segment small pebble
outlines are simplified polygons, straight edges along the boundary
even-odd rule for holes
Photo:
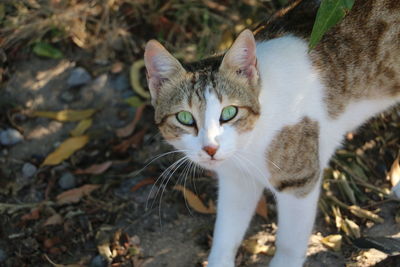
[[[14,129],[10,128],[5,130],[0,131],[0,144],[4,145],[9,146],[16,144],[24,140],[24,139],[21,133]]]
[[[68,172],[67,172],[63,174],[61,174],[63,175],[59,178],[58,183],[60,187],[61,188],[65,190],[73,188],[76,186],[76,177],[72,174]]]
[[[36,172],[37,171],[37,167],[34,165],[28,162],[26,164],[25,162],[22,168],[22,174],[24,178],[29,178],[33,176]]]
[[[5,262],[6,258],[7,260],[7,255],[5,251],[2,249],[0,249],[0,263]]]
[[[67,84],[71,87],[79,86],[84,85],[90,82],[92,79],[91,75],[88,72],[88,71],[81,67],[77,67],[72,70],[69,77],[67,81]]]
[[[103,257],[100,255],[98,255],[93,258],[92,259],[89,266],[92,267],[107,267],[108,265],[107,260]]]

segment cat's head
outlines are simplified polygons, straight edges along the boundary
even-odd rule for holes
[[[258,99],[261,85],[257,66],[255,41],[252,32],[246,29],[239,36],[220,62],[214,67],[207,64],[198,69],[184,68],[159,42],[152,40],[147,43],[144,56],[147,72],[147,78],[153,105],[155,109],[155,120],[163,136],[167,141],[178,149],[183,151],[191,160],[208,169],[213,169],[234,155],[248,143],[252,131],[259,117],[260,111],[260,105]]]

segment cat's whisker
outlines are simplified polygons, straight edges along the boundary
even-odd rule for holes
[[[180,162],[185,158],[185,156],[173,163],[162,172],[156,180],[154,184],[153,184],[151,189],[148,195],[145,207],[147,210],[148,206],[148,203],[155,187],[160,180],[161,178],[161,185],[165,174],[170,172],[170,170],[174,168]],[[156,195],[155,193],[154,199],[157,197],[158,193],[159,193],[160,187],[157,190]],[[154,204],[154,200],[153,201],[152,205],[151,203],[151,208],[152,208]]]
[[[187,202],[186,194],[186,190],[184,190],[183,195],[184,193],[184,197],[185,205],[190,215],[193,216],[193,215],[189,206]],[[184,188],[186,188],[186,184],[187,178],[188,173],[186,173],[186,176],[184,178]],[[187,170],[190,170],[190,168],[193,164],[193,163],[191,160],[189,163],[189,169]]]
[[[250,151],[244,150],[240,150],[238,154],[247,154],[251,156],[255,156],[258,157],[257,154],[254,153]],[[275,167],[279,170],[281,170],[281,169],[276,163],[271,160],[267,158],[264,158],[269,162]]]
[[[168,155],[176,153],[184,153],[190,151],[188,150],[174,150],[172,151],[166,152],[156,156],[147,163],[146,164],[146,165],[139,170],[134,172],[135,173],[131,176],[135,176],[138,175],[147,168],[150,164],[159,159]]]
[[[242,159],[247,162],[260,174],[260,178],[264,179],[268,179],[268,178],[262,170],[254,163],[250,160],[243,156],[241,156]]]
[[[184,160],[180,162],[179,165],[177,165],[174,171],[170,173],[164,184],[163,189],[161,192],[159,203],[159,209],[160,225],[161,223],[161,210],[162,198],[164,193],[166,189],[166,187],[172,177],[177,170],[185,163],[189,160],[189,156],[188,158],[187,156],[182,159]]]

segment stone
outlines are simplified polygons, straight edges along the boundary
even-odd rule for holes
[[[112,87],[118,91],[130,90],[130,83],[128,75],[126,73],[122,73],[115,76],[115,77],[110,80],[111,86]]]
[[[28,162],[26,164],[25,162],[22,168],[22,174],[24,178],[28,178],[33,177],[37,170],[37,167],[34,165]]]
[[[73,69],[70,74],[67,81],[68,86],[72,87],[84,85],[90,82],[92,79],[91,75],[88,72],[88,71],[81,67],[77,67]]]
[[[8,128],[8,129],[0,131],[0,144],[2,145],[9,146],[14,145],[24,140],[24,138],[20,132],[14,129],[10,128]]]
[[[103,256],[99,255],[98,255],[94,257],[93,257],[91,261],[89,266],[92,267],[106,267],[108,266],[108,262],[107,261]]]
[[[62,174],[58,181],[58,186],[59,184],[60,188],[65,190],[73,188],[76,186],[76,178],[73,174],[69,172],[66,172]]]

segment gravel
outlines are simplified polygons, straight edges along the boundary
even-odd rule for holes
[[[107,267],[108,265],[107,260],[103,257],[100,255],[98,255],[93,258],[92,259],[89,266],[92,267]]]
[[[21,133],[15,129],[9,128],[8,129],[0,131],[0,144],[7,146],[15,145],[16,144],[24,140],[24,139]]]
[[[68,78],[67,82],[68,86],[72,87],[84,85],[88,83],[92,80],[92,78],[88,71],[81,67],[75,67],[71,72],[69,77]]]
[[[73,188],[76,186],[76,177],[72,174],[68,172],[62,174],[58,181],[58,186],[59,184],[60,188],[65,190]]]
[[[37,167],[34,165],[28,162],[26,164],[25,162],[22,168],[22,174],[24,178],[29,178],[33,176],[36,172],[37,171]]]

